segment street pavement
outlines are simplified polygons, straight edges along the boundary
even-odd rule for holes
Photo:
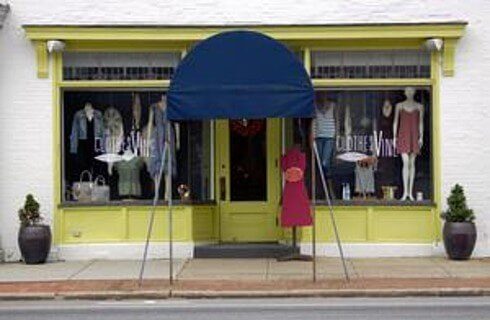
[[[299,297],[395,297],[418,296],[446,297],[453,296],[490,296],[490,259],[474,259],[466,261],[451,261],[443,258],[430,257],[426,258],[399,258],[347,259],[347,268],[351,281],[345,281],[342,265],[338,258],[320,258],[317,262],[317,282],[312,282],[312,262],[295,261],[279,262],[274,259],[204,259],[176,260],[172,269],[174,282],[169,281],[169,260],[150,260],[147,265],[143,283],[137,282],[138,278],[141,262],[128,260],[118,261],[101,260],[83,261],[53,262],[40,265],[27,265],[20,263],[0,263],[0,300],[25,299],[137,299],[192,298]]]
[[[442,319],[446,320],[461,319],[469,320],[478,319],[487,319],[490,312],[490,299],[486,298],[425,298],[355,298],[305,299],[229,299],[193,300],[89,301],[30,301],[0,302],[0,320],[11,320],[24,319],[37,320],[78,319],[119,320],[186,319],[218,319],[222,320],[279,319],[283,320],[294,319],[323,320],[334,319],[338,320],[349,319],[381,320],[386,319]]]

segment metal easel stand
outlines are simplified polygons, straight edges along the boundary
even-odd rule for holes
[[[348,282],[350,280],[345,260],[341,243],[333,211],[333,207],[331,201],[326,182],[318,151],[316,141],[313,141],[313,148],[317,164],[320,174],[323,189],[329,210],[330,216],[332,223],[340,256],[342,261],[344,272],[345,277]]]
[[[170,141],[166,141],[164,145],[161,164],[159,170],[158,175],[155,181],[155,191],[153,199],[152,206],[150,210],[150,217],[148,224],[147,234],[143,256],[142,264],[140,269],[139,280],[139,286],[142,285],[146,262],[148,253],[149,245],[154,223],[154,217],[158,199],[165,163],[166,158],[168,153],[169,162],[167,163],[168,167],[168,172],[171,173],[167,175],[167,187],[171,188],[172,176],[171,172],[172,167],[170,151],[168,147]],[[173,282],[173,268],[172,235],[172,219],[171,215],[172,203],[172,196],[170,191],[170,196],[168,201],[169,213],[169,280],[171,285]],[[170,131],[170,123],[168,126],[168,134]]]
[[[296,261],[311,261],[313,260],[312,256],[308,255],[301,254],[297,246],[297,235],[296,230],[297,232],[297,227],[295,226],[293,227],[292,228],[292,248],[293,252],[291,254],[281,257],[277,258],[277,261],[282,262],[295,260]]]

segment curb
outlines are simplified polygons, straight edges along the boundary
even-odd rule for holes
[[[227,291],[185,290],[141,291],[112,291],[90,292],[70,292],[48,293],[0,293],[0,301],[31,300],[113,300],[136,299],[168,299],[172,298],[189,299],[244,298],[316,298],[323,297],[325,298],[370,297],[463,297],[490,296],[490,288],[431,288],[427,289],[342,289],[338,290],[330,289],[298,290],[275,290]]]
[[[330,297],[415,297],[419,296],[436,297],[465,296],[490,296],[490,288],[440,288],[434,289],[429,289],[315,289],[311,290],[263,291],[209,291],[175,290],[171,292],[171,298],[184,298],[188,299],[209,298],[290,298],[296,297],[298,298]]]

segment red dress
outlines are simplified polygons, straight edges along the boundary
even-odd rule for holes
[[[397,137],[397,145],[396,147],[399,154],[407,153],[408,154],[413,153],[417,155],[420,153],[419,138],[419,120],[420,114],[419,110],[407,111],[406,112],[403,108],[400,112],[400,122]]]
[[[298,148],[293,148],[283,155],[281,161],[281,167],[285,177],[285,182],[282,200],[281,225],[284,227],[303,226],[312,225],[312,219],[310,211],[310,204],[304,183],[304,173],[306,165],[306,159],[305,154],[301,152]]]

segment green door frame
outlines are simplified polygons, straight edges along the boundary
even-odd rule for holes
[[[281,144],[280,125],[280,119],[267,119],[267,201],[230,201],[230,179],[234,178],[230,176],[229,120],[217,120],[215,127],[215,147],[216,193],[219,227],[219,238],[221,242],[271,242],[278,241],[281,235],[281,230],[278,224],[278,219],[281,184],[280,165],[279,161]]]

